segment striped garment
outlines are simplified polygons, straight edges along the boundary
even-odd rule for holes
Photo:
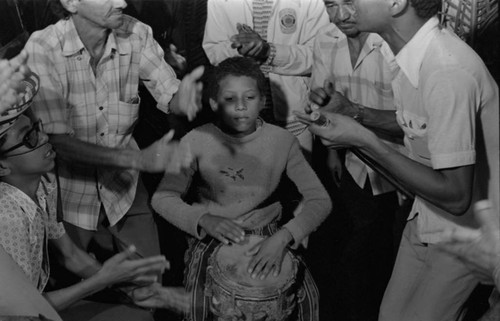
[[[273,7],[273,0],[253,0],[252,4],[253,6],[253,18],[254,30],[260,35],[262,39],[267,41],[267,34],[269,19],[270,19]],[[265,76],[268,81],[265,87],[266,101],[266,108],[273,108],[272,101],[272,95],[269,77],[269,73],[272,69],[272,66],[268,64],[262,64],[260,67]],[[283,127],[290,131],[293,135],[297,136],[304,132],[308,127],[299,121],[287,121]],[[274,123],[278,123],[275,120]]]
[[[139,115],[139,100],[138,91],[141,80],[159,104],[158,109],[168,112],[168,105],[179,84],[174,71],[163,59],[163,51],[153,38],[151,28],[131,17],[125,15],[123,25],[109,34],[102,57],[93,72],[91,65],[91,57],[79,37],[72,19],[62,20],[40,31],[33,33],[25,47],[29,55],[28,66],[40,76],[41,87],[32,108],[42,120],[47,134],[69,134],[83,141],[105,147],[139,149],[131,134]],[[130,208],[135,196],[139,172],[132,170],[122,170],[83,165],[59,159],[59,169],[64,217],[65,221],[87,230],[96,230],[101,204],[104,208],[111,225],[116,224]]]
[[[253,17],[254,31],[257,32],[264,41],[267,41],[267,33],[269,20],[272,12],[273,0],[253,0],[252,4],[253,10]],[[272,68],[269,64],[262,64],[260,68],[266,78],[265,90],[266,100],[265,108],[268,110],[272,110],[273,106],[272,100],[272,96],[269,78],[269,73]],[[266,117],[266,120],[273,121],[273,120]]]

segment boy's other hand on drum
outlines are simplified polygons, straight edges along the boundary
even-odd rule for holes
[[[253,256],[248,265],[248,273],[250,273],[252,278],[256,278],[265,279],[271,272],[274,277],[277,277],[280,273],[283,260],[286,253],[287,245],[294,239],[287,229],[281,229],[280,231],[258,243],[246,252],[246,256]]]
[[[239,221],[230,219],[223,217],[209,214],[205,214],[200,218],[199,222],[199,226],[205,230],[205,232],[214,238],[227,245],[231,242],[238,243],[244,240],[245,233],[243,229],[239,226]]]

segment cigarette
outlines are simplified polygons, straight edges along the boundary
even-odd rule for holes
[[[323,115],[317,111],[315,111],[311,113],[309,117],[310,117],[311,122],[312,122],[317,125],[322,127],[326,127],[329,126],[330,122],[328,118],[327,118]]]

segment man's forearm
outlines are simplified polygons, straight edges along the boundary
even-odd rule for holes
[[[54,291],[43,293],[44,296],[55,309],[59,311],[64,309],[75,302],[88,296],[106,287],[107,283],[102,279],[98,276],[96,276],[66,288]]]
[[[396,139],[402,140],[404,134],[397,122],[395,112],[394,110],[382,110],[366,107],[364,107],[362,124],[378,133],[379,132],[392,137]]]
[[[59,157],[69,161],[98,166],[124,168],[138,168],[139,150],[111,148],[90,143],[85,142],[68,135],[50,135],[50,142],[54,147]]]
[[[464,166],[449,169],[437,170],[419,163],[403,155],[385,144],[372,133],[369,133],[364,136],[368,137],[362,146],[358,146],[361,150],[376,160],[385,168],[399,181],[418,196],[430,202],[436,206],[446,211],[456,215],[461,215],[469,207],[474,165]]]

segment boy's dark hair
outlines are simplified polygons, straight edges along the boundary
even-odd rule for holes
[[[49,4],[50,6],[51,11],[60,19],[68,19],[71,15],[71,13],[65,9],[63,5],[61,4],[60,0],[50,0]]]
[[[230,75],[235,76],[245,76],[256,80],[258,89],[261,96],[265,97],[265,85],[266,79],[260,68],[259,64],[250,58],[242,57],[232,57],[226,59],[213,69],[211,78],[209,84],[209,94],[211,98],[216,99],[220,86],[221,80]]]
[[[424,19],[428,19],[432,17],[438,13],[441,10],[442,6],[442,0],[410,0],[411,5],[415,10],[417,16]]]

